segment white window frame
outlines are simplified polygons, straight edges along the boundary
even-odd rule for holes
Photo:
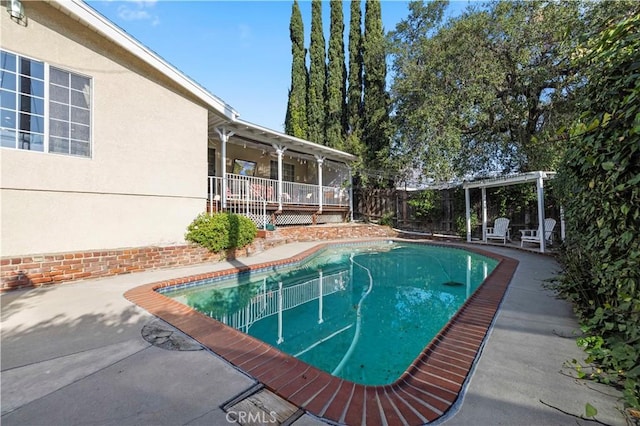
[[[0,147],[3,149],[11,149],[24,152],[28,152],[51,155],[60,155],[73,158],[82,159],[92,159],[94,152],[94,79],[92,76],[76,72],[64,67],[53,65],[46,61],[12,51],[1,46],[0,50],[12,55],[16,56],[16,66],[19,67],[20,58],[22,58],[42,63],[44,67],[44,132],[43,151],[28,150],[19,148],[17,144],[14,148],[6,147]],[[50,144],[50,101],[50,66],[60,70],[89,80],[89,88],[90,92],[89,101],[89,155],[85,156],[68,153],[56,152],[50,152],[49,148]],[[19,105],[16,105],[16,120],[19,120]],[[19,134],[18,123],[16,123],[16,134]],[[19,93],[19,80],[16,87],[16,92]],[[71,124],[71,117],[69,117],[69,124]],[[71,106],[71,98],[68,105]]]

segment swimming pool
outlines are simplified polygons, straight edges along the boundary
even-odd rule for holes
[[[226,277],[192,282],[185,286],[163,288],[162,293],[215,319],[263,341],[280,350],[335,376],[364,385],[386,385],[396,381],[459,309],[497,265],[498,260],[457,248],[386,241],[366,244],[331,246],[294,265]]]
[[[204,280],[217,280],[243,273],[256,274],[282,266],[299,264],[322,249],[335,245],[319,242],[308,248],[292,252],[289,257],[261,256],[262,260],[246,258],[208,272],[141,285],[127,291],[124,295],[128,300],[187,334],[205,347],[254,379],[268,389],[302,409],[330,422],[342,424],[376,424],[396,424],[419,425],[437,420],[447,413],[461,394],[518,264],[518,260],[472,245],[463,245],[466,251],[482,254],[496,260],[498,264],[481,285],[425,348],[396,382],[381,386],[361,385],[332,375],[278,350],[274,347],[224,324],[160,293],[166,288],[187,287]]]

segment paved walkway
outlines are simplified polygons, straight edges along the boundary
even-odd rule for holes
[[[154,318],[122,298],[124,291],[142,284],[229,268],[231,263],[223,263],[132,274],[35,289],[10,292],[1,296],[1,386],[2,425],[226,425],[230,422],[221,406],[256,384],[253,380],[214,354],[203,350],[178,351],[161,349],[141,337],[144,325],[154,324]],[[585,358],[572,336],[578,328],[569,306],[542,288],[543,281],[557,273],[558,267],[552,258],[519,250],[487,247],[492,251],[518,259],[520,263],[464,395],[442,422],[452,425],[557,425],[590,423],[562,412],[583,416],[585,404],[589,403],[598,409],[597,420],[612,425],[625,425],[618,396],[610,388],[577,381],[569,376],[572,370],[562,367],[566,360]],[[311,247],[315,243],[294,243],[277,247],[251,257],[235,260],[232,265],[261,263],[288,257]],[[296,426],[323,424],[306,414],[295,422]]]

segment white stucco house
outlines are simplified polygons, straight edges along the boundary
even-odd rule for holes
[[[0,66],[1,79],[0,154],[1,250],[3,265],[11,264],[10,258],[53,254],[183,244],[186,226],[202,211],[225,209],[249,215],[260,225],[279,225],[336,222],[347,220],[350,212],[349,163],[355,159],[353,155],[293,137],[241,120],[238,112],[172,66],[80,0],[19,2],[22,15],[4,7],[1,11]]]

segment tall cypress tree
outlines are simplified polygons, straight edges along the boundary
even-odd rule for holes
[[[327,81],[326,104],[326,145],[333,148],[339,149],[343,149],[344,145],[344,131],[346,120],[346,71],[344,47],[344,23],[341,0],[330,0],[330,32],[328,56]]]
[[[307,139],[307,95],[308,75],[305,61],[306,57],[306,50],[304,46],[304,31],[302,17],[297,0],[293,0],[292,13],[290,23],[290,36],[292,44],[292,54],[291,87],[289,92],[286,116],[285,121],[285,133],[303,139]]]
[[[372,169],[380,170],[389,155],[390,135],[389,96],[386,90],[386,54],[384,34],[381,16],[381,5],[379,0],[367,0],[365,8],[365,26],[363,42],[363,58],[364,76],[363,81],[363,141],[365,145],[365,164]]]
[[[307,115],[308,131],[307,135],[309,140],[316,143],[324,144],[325,134],[325,109],[326,77],[326,58],[325,49],[326,49],[322,23],[322,17],[321,0],[312,0],[311,40],[310,43],[310,63],[308,92]]]
[[[347,137],[345,148],[350,152],[356,154],[361,152],[360,138],[362,133],[361,128],[362,98],[363,73],[362,42],[361,13],[361,4],[359,0],[352,0],[350,6],[350,15],[348,47],[349,55],[349,65],[347,99],[347,121],[345,131]]]

